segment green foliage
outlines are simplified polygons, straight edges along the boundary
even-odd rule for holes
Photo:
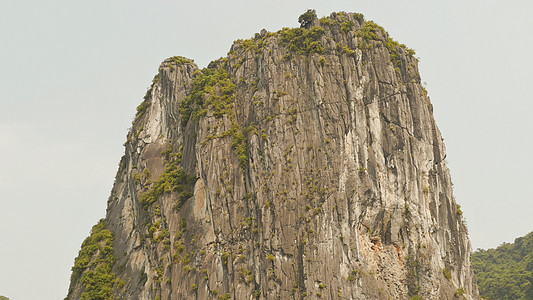
[[[257,54],[261,53],[261,51],[264,47],[269,42],[269,38],[278,34],[269,32],[263,35],[256,33],[254,37],[246,40],[239,39],[235,41],[233,46],[228,55],[234,54],[236,49],[244,49],[245,52],[254,52]],[[236,65],[238,69],[242,63],[243,63],[245,59],[243,56]]]
[[[135,120],[139,119],[140,118],[145,114],[147,110],[150,105],[150,103],[148,100],[144,100],[137,108],[137,111],[135,116]]]
[[[158,235],[154,238],[154,242],[157,242],[155,243],[162,241],[164,238],[169,236],[168,229],[164,228],[166,229],[161,230]]]
[[[341,53],[344,53],[350,56],[354,56],[355,58],[356,52],[356,51],[351,49],[348,47],[344,45],[342,47]],[[338,45],[340,45],[339,43]]]
[[[324,26],[331,26],[335,24],[334,20],[330,19],[332,18],[327,17],[323,17],[319,19],[319,23]]]
[[[342,13],[337,13],[337,16],[341,16],[341,20],[340,24],[341,28],[340,27],[341,31],[345,33],[351,30],[355,26],[355,22],[351,20],[346,20],[346,16]],[[332,27],[335,26],[339,26],[339,22],[337,19],[329,17],[323,17],[319,19],[319,23],[323,26],[328,26]],[[354,19],[360,23],[364,22],[364,15],[359,13],[354,13],[353,15]]]
[[[360,13],[354,13],[354,17],[357,21],[362,22],[364,21],[364,15]]]
[[[391,38],[384,28],[371,21],[364,21],[364,16],[361,14],[354,14],[355,21],[347,18],[343,13],[337,13],[337,19],[333,18],[324,17],[319,20],[321,26],[331,29],[335,27],[339,29],[344,34],[356,29],[355,34],[358,39],[358,47],[362,50],[368,50],[377,47],[385,46],[390,54],[391,61],[396,71],[400,73],[402,61],[401,57],[406,51],[408,55],[414,56],[414,50],[408,48],[403,44],[401,44]],[[278,32],[281,34],[281,42],[289,47],[290,51],[302,54],[319,53],[323,54],[325,51],[320,40],[324,32],[322,27],[314,27],[309,30],[307,27],[303,28],[293,29],[285,28]],[[351,49],[347,46],[337,42],[337,51],[352,56],[356,55],[355,49]],[[322,30],[316,32],[320,34],[311,35],[307,33],[315,28],[321,28]],[[359,23],[363,26],[358,28]]]
[[[158,74],[156,74],[153,79],[152,82],[152,86],[160,81],[160,75]]]
[[[236,152],[241,168],[245,168],[248,160],[247,145],[247,139],[241,127],[237,122],[233,110],[233,105],[235,98],[235,85],[229,76],[223,65],[219,67],[214,64],[209,67],[199,72],[193,80],[191,94],[184,99],[180,104],[179,110],[181,114],[182,125],[186,125],[192,113],[195,119],[207,113],[207,107],[212,110],[215,117],[219,118],[223,116],[228,116],[231,121],[231,126],[229,130],[223,133],[220,137],[231,136],[233,137],[232,147]]]
[[[93,226],[90,236],[85,239],[72,268],[71,282],[75,282],[81,279],[84,289],[80,299],[113,299],[112,295],[112,291],[116,276],[112,271],[115,260],[113,253],[113,244],[114,238],[113,233],[105,228],[105,220],[101,219],[97,224]]]
[[[216,117],[221,117],[226,114],[230,113],[233,106],[233,102],[235,98],[235,85],[231,80],[227,72],[224,68],[206,68],[198,72],[193,80],[191,94],[184,99],[180,104],[179,109],[181,116],[182,125],[186,125],[190,118],[191,114],[196,118],[200,117],[206,113],[206,108],[211,106]]]
[[[240,166],[244,169],[248,160],[247,147],[247,140],[239,125],[234,121],[232,121],[231,128],[229,131],[224,133],[233,137],[232,147],[236,152],[239,160]]]
[[[443,269],[443,274],[446,279],[450,280],[451,278],[451,273],[450,269],[446,268]]]
[[[325,52],[324,48],[321,42],[321,38],[325,32],[323,28],[319,26],[315,26],[310,29],[304,28],[284,28],[278,32],[281,36],[280,40],[282,44],[288,47],[290,51],[295,53],[309,55],[307,54],[317,53],[321,54]]]
[[[511,244],[505,243],[494,249],[485,250],[479,249],[472,254],[472,264],[477,277],[480,295],[488,299],[499,299],[503,300],[518,299],[533,299],[533,231],[526,236],[518,238]]]
[[[366,21],[363,26],[359,29],[358,29],[356,33],[356,37],[359,37],[366,41],[374,40],[378,40],[378,33],[380,33],[385,32],[383,28],[372,21]]]
[[[401,65],[401,61],[400,54],[398,50],[400,46],[398,42],[393,40],[392,38],[388,38],[385,43],[385,45],[389,51],[391,59],[396,71],[400,71]]]
[[[142,103],[137,107],[137,111],[135,116],[134,123],[138,121],[146,112],[151,103],[150,103],[149,99],[154,85],[160,81],[160,75],[156,74],[153,79],[150,87],[147,91],[143,99],[144,99]]]
[[[376,41],[380,40],[380,36],[384,37],[383,38],[383,42],[385,46],[389,51],[392,62],[396,71],[399,72],[401,67],[401,49],[405,50],[409,55],[413,56],[416,52],[412,49],[408,48],[403,44],[401,44],[391,38],[384,28],[378,25],[372,21],[366,21],[363,26],[356,33],[357,37],[361,38],[361,48],[366,49],[371,49],[374,45],[369,41]]]
[[[141,194],[139,198],[140,203],[146,208],[156,201],[159,196],[165,193],[175,192],[179,193],[177,208],[180,208],[185,201],[192,196],[189,185],[195,181],[180,168],[178,166],[177,162],[171,162],[167,167],[165,171],[153,184],[150,190]]]
[[[456,204],[456,212],[459,217],[462,217],[463,215],[463,211],[462,213],[461,206],[458,204]]]
[[[298,21],[300,24],[301,28],[305,28],[308,27],[311,23],[313,19],[317,18],[316,11],[317,10],[312,9],[308,9],[305,13],[299,16]]]
[[[173,62],[178,66],[182,66],[181,65],[194,63],[194,61],[190,59],[180,56],[174,56],[169,58]]]
[[[222,258],[223,263],[225,266],[228,262],[229,253],[224,251],[221,256]]]
[[[227,293],[223,295],[218,295],[217,299],[222,300],[227,300],[231,299],[231,294],[229,293]]]
[[[175,209],[179,210],[182,207],[186,200],[187,200],[193,196],[193,193],[188,191],[181,191],[183,192],[179,193],[177,202],[175,203],[174,208]]]
[[[399,69],[401,67],[400,50],[400,49],[404,49],[411,56],[415,54],[414,50],[406,47],[404,44],[401,44],[391,38],[390,38],[387,33],[387,39],[386,37],[385,45],[389,51],[391,57],[391,61],[392,61],[395,68],[395,69]]]
[[[242,44],[246,51],[252,51],[257,49],[257,45],[254,39],[247,39],[242,42]]]
[[[350,274],[349,274],[347,278],[347,281],[351,282],[355,280],[356,277],[354,275]]]
[[[350,282],[354,281],[357,277],[361,276],[362,272],[361,270],[353,269],[355,270],[351,270],[353,271],[348,275],[347,280]]]
[[[351,30],[355,25],[355,23],[354,22],[350,20],[351,21],[346,21],[341,24],[341,31],[345,33]]]

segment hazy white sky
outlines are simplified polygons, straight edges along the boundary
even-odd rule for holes
[[[298,16],[308,8],[315,8],[321,17],[335,11],[359,12],[386,28],[393,38],[416,50],[420,60],[421,74],[434,105],[436,119],[445,139],[456,198],[463,208],[474,249],[495,247],[533,230],[532,156],[533,126],[530,117],[533,106],[533,61],[531,51],[533,47],[533,4],[530,0],[496,1],[359,0],[315,1],[238,1],[174,1],[31,0],[33,1],[0,1],[0,294],[17,300],[32,299],[62,299],[67,293],[71,266],[82,242],[98,219],[105,216],[106,203],[123,149],[126,133],[139,103],[163,59],[177,54],[192,58],[202,67],[226,54],[233,40],[251,37],[263,28],[273,32],[283,27],[296,27]]]

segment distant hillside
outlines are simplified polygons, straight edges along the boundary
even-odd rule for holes
[[[495,249],[483,250],[478,250],[472,254],[472,262],[478,281],[480,295],[488,299],[498,299],[502,300],[509,299],[533,299],[533,231],[526,236],[515,239],[515,242],[511,244],[505,243]]]

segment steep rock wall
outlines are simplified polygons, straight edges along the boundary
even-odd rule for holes
[[[356,14],[337,13],[319,20],[310,12],[299,17],[303,28],[281,30],[276,33],[262,32],[249,40],[235,42],[227,56],[212,63],[202,71],[190,60],[180,57],[165,60],[135,118],[108,204],[105,227],[114,234],[113,288],[106,295],[130,299],[297,299],[321,297],[331,299],[478,299],[477,287],[470,263],[470,244],[460,210],[454,201],[443,140],[432,116],[432,106],[420,81],[416,59],[410,49],[393,41],[382,28]],[[79,299],[87,289],[80,275],[71,283],[68,299]],[[93,259],[82,267],[89,271],[99,265],[95,253]]]

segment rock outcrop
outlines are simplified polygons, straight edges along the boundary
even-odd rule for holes
[[[391,39],[384,29],[359,14],[338,13],[319,19],[311,10],[300,17],[301,28],[259,33],[252,39],[235,41],[227,56],[201,70],[188,58],[174,57],[164,61],[135,117],[109,200],[106,218],[96,225],[75,262],[68,300],[95,296],[129,299],[376,299],[478,299],[478,291],[470,260],[471,248],[462,214],[452,195],[452,184],[445,160],[445,146],[432,115],[432,105],[422,85],[413,51]]]

